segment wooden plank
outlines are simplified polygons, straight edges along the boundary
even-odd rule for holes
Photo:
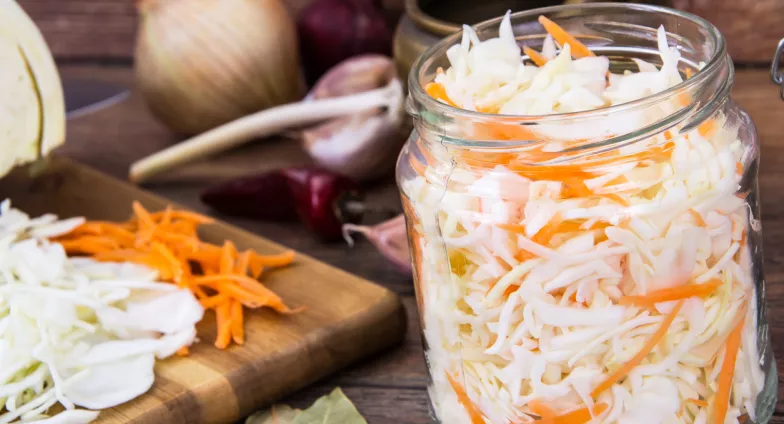
[[[715,25],[726,38],[728,50],[733,60],[739,63],[752,63],[767,64],[771,61],[778,42],[784,35],[784,28],[781,24],[781,18],[784,14],[784,1],[778,0],[673,0],[673,6],[701,16]]]
[[[138,19],[133,0],[22,0],[20,3],[42,31],[56,58],[64,60],[83,59],[119,60],[130,61],[133,56]],[[294,15],[312,0],[283,0]]]
[[[157,380],[150,392],[132,401],[114,408],[99,419],[100,423],[162,424],[179,422],[198,423],[230,422],[245,416],[267,403],[301,388],[360,359],[378,352],[400,341],[403,335],[405,318],[399,298],[389,290],[300,254],[294,265],[265,273],[264,284],[280,295],[289,306],[307,308],[299,314],[282,316],[266,310],[248,311],[246,318],[246,344],[221,351],[212,345],[216,333],[214,317],[209,312],[197,328],[201,342],[191,347],[189,357],[176,357],[157,363]],[[138,200],[150,210],[162,210],[169,201],[64,159],[54,159],[43,175],[30,179],[28,169],[20,169],[0,182],[2,197],[10,197],[14,205],[32,214],[55,213],[63,217],[79,215],[91,219],[124,220],[129,216],[131,201]],[[241,249],[252,248],[263,253],[281,252],[282,246],[227,224],[216,223],[199,232],[205,241],[216,243],[231,240]]]

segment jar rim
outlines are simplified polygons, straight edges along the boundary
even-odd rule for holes
[[[462,37],[462,30],[443,39],[431,47],[416,59],[408,75],[408,85],[411,96],[429,110],[443,113],[456,117],[471,119],[482,119],[495,118],[518,119],[522,123],[526,121],[541,123],[549,123],[566,120],[583,119],[618,113],[652,105],[691,89],[703,83],[719,70],[727,53],[725,39],[718,29],[711,23],[703,18],[688,12],[655,5],[624,3],[588,3],[584,4],[558,5],[522,11],[510,14],[512,20],[523,18],[535,17],[552,13],[594,9],[634,11],[664,14],[686,19],[696,24],[707,33],[715,47],[704,67],[689,78],[674,86],[648,96],[632,101],[590,110],[542,115],[520,115],[489,113],[467,110],[438,101],[428,94],[420,82],[419,75],[423,69],[438,53],[458,43]],[[471,26],[478,31],[499,26],[504,17],[500,16]]]

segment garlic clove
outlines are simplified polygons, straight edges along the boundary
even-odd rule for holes
[[[362,55],[345,61],[331,70],[318,81],[306,100],[315,100],[363,92],[386,86],[390,86],[389,97],[385,107],[333,119],[303,130],[302,137],[306,150],[315,161],[331,171],[341,173],[359,181],[367,180],[379,177],[392,171],[398,154],[410,130],[407,117],[403,108],[404,96],[402,85],[397,77],[394,62],[387,57],[379,55]]]
[[[389,220],[373,226],[366,226],[350,224],[343,225],[343,236],[349,245],[353,247],[354,243],[351,234],[357,232],[363,234],[379,251],[384,256],[399,270],[402,272],[410,274],[412,270],[409,253],[408,239],[406,229],[405,216],[402,214]]]

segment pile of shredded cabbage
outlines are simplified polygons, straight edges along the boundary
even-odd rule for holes
[[[156,282],[157,273],[149,268],[127,263],[103,263],[84,258],[68,258],[62,246],[46,240],[68,232],[85,221],[81,217],[58,221],[55,215],[46,215],[33,219],[24,213],[11,207],[7,199],[0,206],[0,422],[85,423],[96,419],[100,410],[126,402],[146,392],[153,384],[155,358],[165,358],[193,342],[196,336],[195,325],[203,316],[203,309],[188,290],[178,288],[171,284]],[[52,417],[47,417],[47,411],[58,403],[65,409]]]
[[[402,190],[413,211],[409,213],[418,286],[432,379],[431,396],[439,421],[452,424],[478,423],[471,409],[479,411],[487,424],[533,422],[536,416],[528,402],[538,401],[561,413],[602,403],[607,408],[591,422],[635,424],[658,423],[707,423],[715,410],[713,405],[729,333],[742,321],[742,335],[725,423],[736,423],[743,413],[754,419],[756,397],[765,383],[757,345],[756,298],[748,231],[758,231],[759,224],[739,189],[740,177],[753,152],[738,139],[738,132],[719,113],[710,128],[685,134],[668,134],[622,149],[624,155],[665,140],[675,144],[662,161],[629,160],[596,172],[594,177],[583,181],[593,195],[566,195],[563,181],[532,178],[501,165],[486,170],[430,160],[424,172],[402,181]],[[608,74],[609,60],[603,56],[572,59],[568,43],[559,50],[548,36],[542,54],[550,60],[542,68],[525,64],[506,15],[497,38],[480,42],[471,27],[464,27],[462,43],[447,50],[451,68],[435,77],[453,103],[465,109],[523,115],[538,115],[595,109],[641,98],[681,83],[678,49],[669,46],[663,27],[658,33],[662,67],[638,60],[639,73]],[[594,399],[590,391],[641,350],[673,308],[675,302],[661,302],[650,308],[622,304],[623,297],[720,279],[722,285],[707,296],[687,298],[661,342],[633,370]],[[636,115],[633,127],[659,118],[661,112]],[[536,242],[538,234],[560,227],[545,243]],[[463,390],[472,405],[460,396]]]

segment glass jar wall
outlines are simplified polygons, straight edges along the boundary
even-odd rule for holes
[[[598,55],[609,57],[609,72],[617,75],[643,67],[632,58],[667,67],[662,48],[677,47],[679,81],[634,101],[582,111],[536,115],[492,114],[459,108],[432,97],[425,88],[450,65],[446,51],[461,40],[460,33],[447,39],[421,56],[410,73],[408,107],[416,126],[398,161],[398,181],[405,210],[426,358],[431,377],[430,396],[434,415],[442,424],[543,422],[650,423],[767,422],[775,406],[777,377],[766,324],[757,184],[758,140],[752,120],[729,96],[734,71],[721,35],[706,20],[665,8],[626,4],[554,7],[511,15],[515,42],[540,51],[546,35],[536,18],[544,14],[576,36]],[[479,41],[499,37],[500,18],[475,27]],[[664,46],[657,39],[657,27],[667,30]]]

